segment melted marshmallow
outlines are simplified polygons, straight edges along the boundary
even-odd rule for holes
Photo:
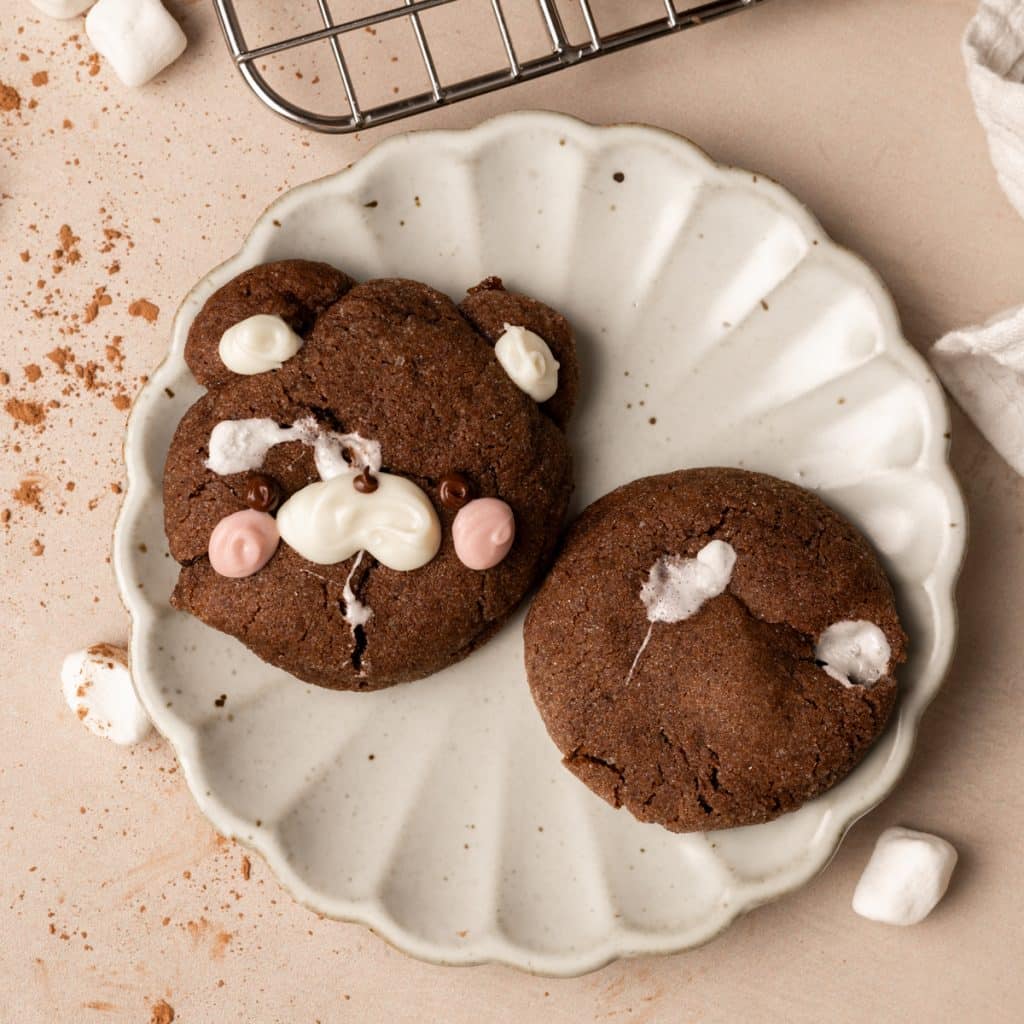
[[[663,556],[651,568],[648,579],[641,588],[640,597],[646,608],[648,621],[672,623],[688,618],[697,612],[706,601],[721,594],[729,584],[737,554],[730,544],[715,540],[704,546],[694,559],[686,559],[676,556]]]
[[[357,433],[342,434],[322,428],[313,417],[306,417],[290,427],[281,427],[271,418],[259,418],[221,421],[212,429],[208,445],[209,455],[205,463],[207,468],[220,475],[225,475],[259,469],[271,447],[291,441],[299,441],[314,448],[314,459],[318,473],[325,480],[351,471],[353,467],[378,472],[383,458],[379,443],[362,437]],[[351,465],[344,457],[346,450],[352,459]]]
[[[360,549],[347,576],[343,587],[344,617],[354,635],[357,627],[364,626],[373,615],[372,609],[356,597],[351,585],[353,577],[361,562],[365,552]]]
[[[494,345],[495,354],[506,373],[517,386],[537,402],[545,402],[557,392],[559,364],[544,339],[524,327],[506,324],[502,335]]]
[[[281,317],[265,314],[257,314],[235,324],[222,334],[218,350],[220,358],[227,368],[240,375],[253,375],[278,369],[299,351],[304,342]]]
[[[644,639],[633,660],[626,681],[630,681],[649,642],[656,622],[675,623],[690,617],[698,611],[706,601],[723,593],[730,582],[736,559],[736,552],[730,544],[717,540],[707,543],[693,559],[666,555],[658,559],[651,568],[647,579],[641,587],[640,597],[647,610],[647,617],[650,624]]]
[[[400,571],[410,571],[426,564],[436,555],[441,543],[440,523],[431,501],[418,486],[406,478],[387,473],[376,474],[377,488],[368,494],[357,490],[352,483],[358,474],[351,470],[329,480],[309,484],[291,496],[278,510],[277,523],[282,539],[307,560],[319,564],[334,564],[350,557],[363,549],[387,567]]]
[[[847,687],[856,685],[870,687],[887,673],[891,652],[890,646],[882,630],[871,622],[859,620],[837,622],[828,627],[819,637],[815,651],[815,659],[819,661],[827,674]]]

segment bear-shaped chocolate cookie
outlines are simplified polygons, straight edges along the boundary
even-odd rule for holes
[[[474,287],[459,306],[428,285],[397,279],[358,283],[326,264],[289,260],[253,267],[212,294],[191,325],[184,356],[196,379],[209,390],[183,416],[172,441],[164,471],[165,527],[172,555],[182,566],[170,603],[246,644],[257,656],[305,681],[334,689],[370,690],[427,676],[463,658],[491,637],[550,563],[572,489],[571,457],[565,431],[579,385],[573,334],[564,317],[534,299],[507,291],[495,277]]]

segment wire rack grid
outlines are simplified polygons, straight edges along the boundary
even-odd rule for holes
[[[443,82],[434,58],[423,15],[432,9],[460,3],[464,0],[404,0],[398,7],[395,0],[382,0],[380,9],[342,22],[335,19],[328,0],[313,0],[323,27],[250,48],[246,44],[236,0],[214,0],[229,50],[244,80],[267,107],[290,121],[322,132],[343,134],[387,123],[532,79],[635,45],[703,24],[756,5],[764,0],[713,0],[709,2],[680,4],[677,0],[662,0],[665,15],[607,33],[600,31],[594,0],[571,0],[585,28],[580,42],[571,41],[557,0],[533,0],[544,26],[545,50],[540,55],[521,60],[517,55],[519,46],[506,9],[514,0],[488,0],[504,59],[498,68],[455,81]],[[402,95],[384,102],[362,105],[345,53],[347,35],[362,30],[372,30],[391,22],[406,22],[410,27],[429,82],[427,91]],[[269,84],[258,63],[289,51],[300,59],[302,50],[325,42],[329,45],[340,84],[341,112],[319,113],[291,100]]]

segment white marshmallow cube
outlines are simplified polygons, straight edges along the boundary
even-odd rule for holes
[[[856,913],[871,920],[896,925],[912,925],[923,921],[945,894],[957,860],[957,852],[949,842],[936,836],[899,827],[893,827],[882,832],[854,893],[853,908]]]
[[[181,55],[188,42],[179,25],[158,0],[99,0],[86,17],[86,33],[98,52],[110,63],[117,75],[126,86],[135,87],[146,83]]]
[[[69,19],[81,14],[93,4],[95,0],[31,0],[32,4],[43,13],[51,17],[61,19]]]
[[[150,731],[151,723],[135,692],[128,667],[126,651],[108,644],[97,644],[87,649],[69,654],[64,660],[61,673],[63,694],[70,708],[87,729],[120,745],[130,745],[143,740]]]

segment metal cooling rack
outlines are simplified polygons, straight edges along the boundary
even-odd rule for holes
[[[763,0],[714,0],[698,4],[664,0],[665,16],[607,34],[602,34],[590,0],[573,0],[585,28],[583,42],[570,42],[557,0],[535,0],[550,46],[550,51],[527,60],[517,59],[517,45],[503,4],[511,9],[513,0],[490,0],[495,29],[505,56],[504,64],[489,72],[445,84],[436,66],[421,13],[463,0],[403,0],[403,5],[389,6],[382,0],[380,11],[345,21],[336,21],[327,0],[308,0],[316,5],[324,28],[252,48],[248,48],[234,0],[214,0],[230,52],[246,83],[269,108],[292,122],[323,132],[342,134],[372,127],[523,82],[631,46],[699,25],[750,7]],[[403,96],[378,105],[362,106],[345,55],[345,35],[398,20],[406,21],[413,34],[430,83],[429,91]],[[339,77],[342,111],[332,114],[316,113],[290,101],[269,85],[258,66],[258,61],[291,50],[301,63],[301,49],[328,42]],[[346,0],[335,0],[336,9]]]

